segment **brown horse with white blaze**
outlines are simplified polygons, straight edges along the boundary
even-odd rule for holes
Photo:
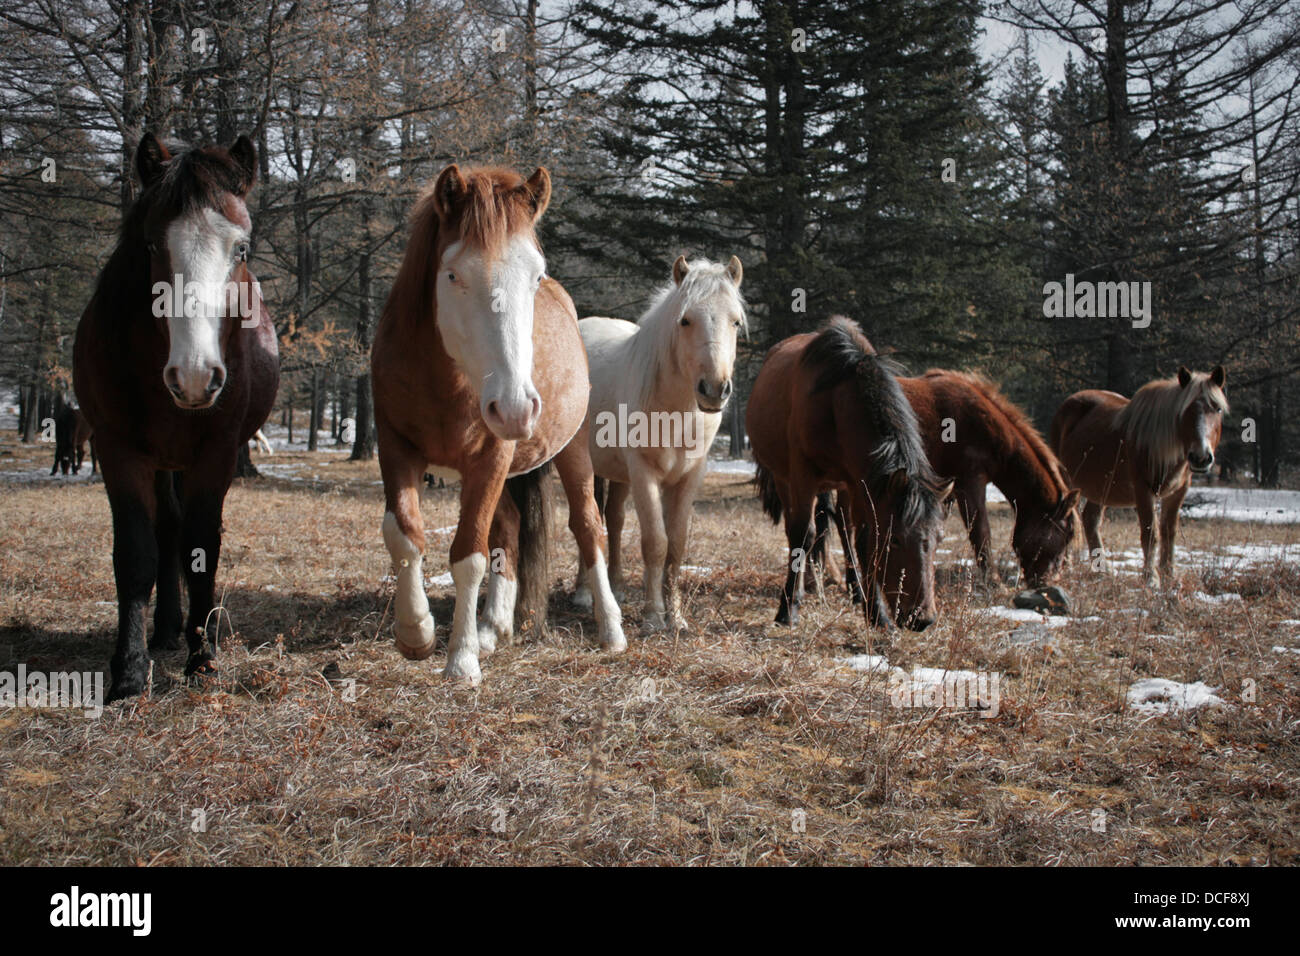
[[[113,517],[113,562],[119,606],[117,641],[109,700],[141,693],[148,682],[150,650],[177,647],[182,629],[179,580],[183,566],[190,600],[184,634],[188,644],[187,676],[213,674],[215,649],[205,632],[214,604],[214,581],[220,553],[224,499],[234,475],[239,449],[267,418],[278,387],[278,349],[275,331],[247,262],[251,224],[245,200],[256,179],[257,157],[251,141],[242,135],[231,147],[208,147],[171,154],[152,134],[145,134],[137,148],[136,165],[144,190],[125,216],[119,238],[79,324],[74,349],[74,388],[91,429]],[[144,615],[156,580],[158,593],[152,637],[146,647]]]
[[[422,562],[425,540],[419,502],[423,476],[427,472],[461,479],[460,518],[449,556],[456,597],[445,676],[477,684],[481,675],[479,660],[512,634],[521,579],[548,584],[537,572],[546,557],[545,526],[520,528],[537,512],[544,466],[553,459],[570,505],[570,522],[594,596],[599,644],[614,653],[625,649],[620,612],[609,587],[604,531],[594,497],[594,479],[584,426],[589,390],[588,368],[572,301],[559,283],[548,277],[534,227],[551,199],[550,175],[541,167],[526,181],[513,171],[491,168],[462,171],[454,164],[443,171],[412,213],[410,242],[377,331],[371,356],[379,457],[387,504],[382,536],[397,568],[394,629],[397,648],[410,659],[424,659],[435,649],[434,625],[423,583]],[[476,599],[492,552],[493,557],[482,626],[477,622]],[[519,496],[502,493],[509,477]]]
[[[1205,474],[1212,468],[1225,414],[1229,408],[1224,387],[1226,375],[1222,365],[1207,373],[1193,372],[1182,366],[1174,377],[1148,382],[1129,399],[1110,391],[1086,390],[1071,395],[1059,408],[1051,425],[1050,442],[1067,470],[1072,484],[1088,499],[1083,511],[1083,524],[1091,556],[1103,555],[1100,528],[1106,506],[1137,508],[1144,559],[1144,580],[1154,584],[1155,504],[1161,502],[1159,572],[1166,586],[1172,583],[1174,547],[1179,511],[1194,473]]]
[[[804,564],[814,544],[812,518],[817,494],[838,489],[845,497],[863,579],[872,582],[872,594],[867,606],[872,624],[888,627],[894,621],[919,631],[935,621],[934,559],[953,482],[939,481],[926,457],[915,414],[895,378],[895,366],[879,357],[856,323],[835,316],[822,331],[790,336],[769,350],[751,391],[746,418],[763,506],[775,522],[784,518],[791,558],[776,620],[780,623],[795,623],[801,598]]]

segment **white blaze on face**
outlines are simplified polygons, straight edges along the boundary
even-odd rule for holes
[[[225,380],[226,369],[221,352],[221,330],[227,310],[227,283],[237,258],[236,249],[249,238],[246,230],[212,209],[203,208],[174,222],[168,227],[165,240],[170,260],[173,281],[182,283],[182,296],[185,306],[181,314],[167,317],[170,349],[163,380],[179,406],[204,407],[215,401]]]
[[[541,411],[541,399],[532,381],[534,301],[546,265],[531,236],[516,236],[508,242],[498,260],[488,263],[479,251],[467,249],[459,242],[452,244],[444,254],[437,279],[437,323],[448,353],[466,374],[479,397],[481,415],[491,431],[501,440],[519,440],[531,437]]]

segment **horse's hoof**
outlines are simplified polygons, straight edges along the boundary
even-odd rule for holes
[[[201,651],[190,655],[185,666],[184,675],[192,684],[201,685],[216,677],[218,673],[218,667],[210,654]]]
[[[105,699],[105,704],[141,695],[146,688],[147,674],[145,675],[134,675],[113,679]]]
[[[487,624],[480,624],[478,632],[479,657],[487,657],[496,651],[499,642],[503,644],[508,643],[508,635],[499,633],[494,626]]]
[[[664,630],[667,626],[667,620],[665,615],[661,612],[650,612],[643,617],[643,628],[649,632],[656,632]]]
[[[602,651],[613,654],[621,654],[627,650],[627,641],[620,624],[616,623],[602,629],[599,640]]]
[[[592,593],[588,588],[584,587],[575,591],[572,597],[572,604],[579,609],[589,611],[593,609],[593,598]]]
[[[450,681],[464,683],[472,687],[478,686],[481,681],[481,671],[477,657],[463,652],[450,659],[444,671],[444,677]]]
[[[394,624],[394,640],[399,651],[406,659],[416,661],[425,659],[431,655],[435,647],[435,628],[432,614],[427,614],[419,623],[411,625],[398,622]]]
[[[672,624],[673,629],[678,632],[689,631],[690,627],[689,622],[680,614],[674,617]]]
[[[149,643],[150,652],[179,650],[182,646],[182,635],[180,630],[169,630],[155,631]]]
[[[792,626],[796,624],[798,619],[797,611],[793,611],[782,608],[777,613],[775,619],[775,623],[785,626]]]

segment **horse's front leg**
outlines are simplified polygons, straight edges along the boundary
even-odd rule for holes
[[[607,542],[594,496],[594,476],[586,436],[579,434],[554,460],[569,506],[569,526],[579,546],[580,558],[579,578],[588,586],[597,627],[598,642],[607,652],[620,653],[628,647],[622,627],[621,611],[613,594],[604,552]],[[605,515],[609,515],[608,502],[614,498],[613,489],[621,486],[611,482]],[[624,503],[621,499],[617,507],[621,511]]]
[[[237,458],[234,448],[222,457],[206,456],[187,470],[181,480],[180,558],[189,596],[189,608],[185,630],[189,654],[184,675],[202,678],[214,675],[217,669],[215,663],[216,641],[208,635],[208,627],[216,628],[220,623],[210,619],[215,605],[215,579],[220,557],[224,498],[232,481]]]
[[[159,471],[155,475],[156,539],[159,557],[157,581],[157,593],[153,629],[149,644],[150,651],[178,649],[181,645],[180,638],[183,628],[183,617],[180,599],[180,543],[181,505],[176,493],[177,472]]]
[[[650,631],[666,627],[666,611],[663,598],[663,575],[668,545],[663,514],[661,487],[649,468],[637,458],[629,463],[631,493],[636,506],[642,541],[644,604],[643,623]]]
[[[447,679],[463,681],[476,686],[481,679],[477,617],[477,604],[479,589],[488,567],[488,550],[492,520],[502,493],[514,449],[514,442],[490,442],[482,455],[469,463],[462,477],[459,524],[450,551],[451,572],[456,592],[452,628],[448,643],[448,659],[444,674]]]
[[[121,454],[106,442],[100,450],[105,464],[103,474],[112,512],[113,532],[113,564],[118,603],[118,628],[116,649],[111,662],[111,684],[106,700],[111,701],[140,694],[146,689],[149,673],[149,656],[146,644],[145,615],[157,572],[158,553],[154,530],[155,517],[154,470],[133,456]]]
[[[395,644],[404,657],[411,660],[422,660],[432,654],[435,646],[435,626],[425,591],[422,566],[425,537],[420,506],[420,486],[426,462],[423,455],[401,435],[386,426],[381,419],[376,423],[380,465],[384,484],[386,507],[382,528],[383,538],[395,568],[396,578],[393,631]]]
[[[478,627],[479,656],[491,655],[499,644],[508,644],[513,635],[515,610],[518,594],[518,576],[520,513],[510,493],[503,493],[499,497],[489,530],[490,566],[483,618]]]
[[[689,626],[681,610],[681,599],[679,583],[680,567],[686,553],[694,499],[705,473],[705,467],[702,463],[665,493],[665,520],[668,546],[665,567],[665,602],[670,621],[678,631]]]
[[[776,624],[793,625],[798,622],[800,604],[803,591],[802,576],[809,558],[813,542],[812,514],[816,495],[800,493],[792,488],[785,498],[784,519],[789,550],[786,577],[776,618]]]
[[[1138,488],[1135,495],[1135,506],[1139,522],[1141,543],[1143,554],[1143,579],[1146,586],[1156,585],[1155,560],[1155,497],[1144,488]]]
[[[1162,500],[1160,507],[1160,537],[1159,570],[1163,586],[1168,588],[1174,585],[1173,566],[1177,527],[1181,506],[1189,488],[1190,479]]]
[[[1098,560],[1104,557],[1104,549],[1100,533],[1101,526],[1105,510],[1104,506],[1089,499],[1085,504],[1082,513],[1082,519],[1088,550],[1087,560],[1090,566],[1097,567]]]

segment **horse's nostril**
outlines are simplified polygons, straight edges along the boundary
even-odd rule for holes
[[[225,373],[221,368],[218,367],[213,369],[207,389],[208,394],[212,394],[221,390],[224,385]]]
[[[730,395],[732,391],[732,384],[730,380],[727,380],[723,385],[721,391],[721,396],[723,400],[726,400]]]
[[[697,384],[697,390],[701,395],[708,396],[708,392],[707,385],[704,379],[701,379]]]
[[[488,418],[495,420],[500,420],[501,418],[497,402],[494,400],[488,403],[486,411]]]

